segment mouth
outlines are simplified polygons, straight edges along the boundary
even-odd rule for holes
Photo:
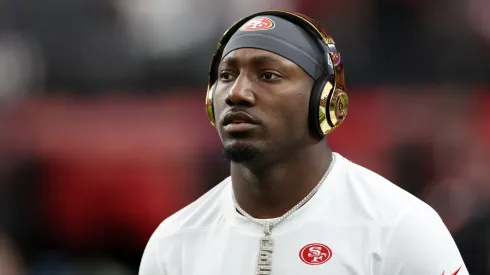
[[[224,130],[229,133],[234,133],[245,132],[249,131],[258,126],[257,122],[252,116],[247,113],[242,111],[236,112],[230,112],[226,114],[223,120]]]

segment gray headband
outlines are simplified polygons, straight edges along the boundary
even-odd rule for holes
[[[266,50],[277,54],[295,63],[300,67],[315,80],[327,74],[325,60],[324,48],[320,46],[321,41],[317,38],[301,27],[285,19],[275,16],[258,16],[244,24],[231,38],[225,47],[222,58],[234,50],[242,48],[253,48]]]

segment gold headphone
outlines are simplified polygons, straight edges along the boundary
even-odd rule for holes
[[[213,100],[213,96],[216,88],[217,72],[224,48],[235,32],[245,23],[249,20],[257,16],[270,15],[281,17],[292,22],[309,31],[321,40],[324,50],[327,67],[327,75],[316,80],[311,92],[309,110],[309,122],[311,130],[321,137],[331,132],[341,124],[345,119],[348,109],[348,97],[345,89],[344,70],[340,54],[336,49],[334,41],[316,21],[304,15],[297,13],[282,11],[263,11],[248,16],[238,21],[228,29],[218,43],[216,52],[213,56],[210,67],[206,99],[206,110],[211,124],[215,126],[215,118]]]

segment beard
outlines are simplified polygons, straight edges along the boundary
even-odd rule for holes
[[[262,153],[257,147],[244,145],[246,146],[236,146],[230,145],[232,146],[228,146],[224,147],[222,153],[224,157],[233,162],[237,163],[241,163],[250,162],[254,160]]]

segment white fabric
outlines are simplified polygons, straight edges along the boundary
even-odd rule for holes
[[[271,231],[275,246],[272,263],[272,275],[309,275],[322,274],[353,275],[451,275],[461,267],[458,275],[468,274],[458,250],[450,234],[436,212],[426,204],[375,173],[355,164],[336,153],[336,162],[330,174],[315,196],[301,208],[279,224]],[[229,177],[196,201],[164,221],[153,234],[145,250],[141,263],[139,275],[255,275],[259,241],[263,233],[261,226],[248,220],[236,212],[231,197],[232,190]],[[300,259],[300,251],[306,244],[320,243],[330,248],[333,256],[325,263],[317,265],[307,264]],[[316,248],[312,248],[307,259],[311,262]],[[316,260],[324,259],[321,254]]]

